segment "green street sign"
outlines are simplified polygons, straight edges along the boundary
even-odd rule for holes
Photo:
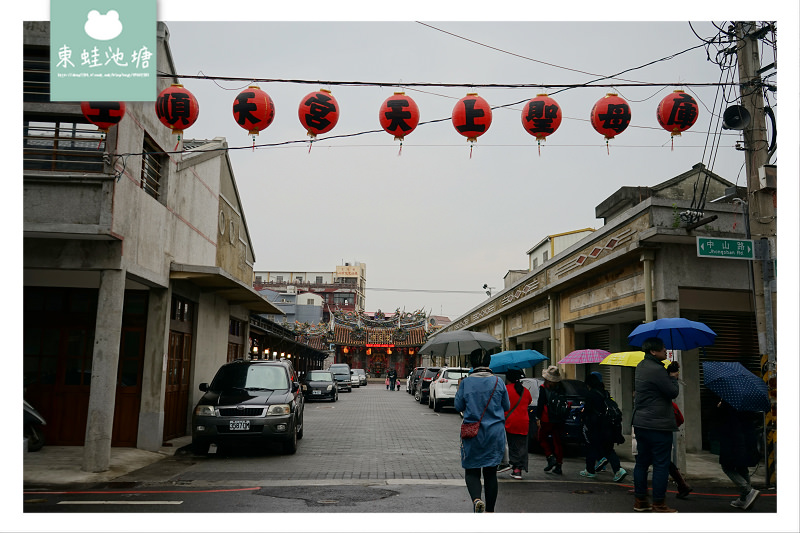
[[[751,260],[755,259],[753,241],[749,239],[733,239],[723,238],[701,237],[696,237],[697,257],[740,259]]]

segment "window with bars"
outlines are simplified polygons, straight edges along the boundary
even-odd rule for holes
[[[166,174],[167,164],[167,157],[159,146],[155,142],[152,138],[145,134],[143,146],[142,165],[141,179],[140,184],[142,189],[155,199],[160,200]]]
[[[93,124],[77,122],[72,118],[59,119],[50,116],[46,117],[26,116],[23,122],[23,169],[30,170],[101,173],[104,169],[103,156],[106,141],[105,135]]]

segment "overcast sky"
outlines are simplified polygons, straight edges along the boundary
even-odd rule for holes
[[[485,300],[484,283],[500,292],[507,270],[527,268],[527,251],[547,235],[601,226],[594,207],[623,186],[654,186],[701,163],[736,185],[746,185],[743,152],[734,149],[739,133],[721,130],[718,114],[723,97],[732,101],[734,90],[689,85],[738,80],[738,71],[711,63],[718,48],[699,46],[719,32],[710,22],[602,22],[257,22],[167,22],[175,65],[179,74],[245,78],[241,81],[182,79],[200,102],[199,120],[185,132],[186,138],[226,137],[231,147],[250,147],[253,141],[232,117],[233,98],[255,78],[307,80],[315,83],[257,83],[275,101],[276,120],[256,138],[256,145],[308,139],[298,119],[298,105],[306,93],[329,88],[342,109],[338,125],[310,146],[305,142],[264,148],[233,150],[230,154],[256,256],[255,270],[333,271],[336,265],[359,261],[367,264],[367,310],[419,309],[456,318]],[[560,104],[564,118],[560,128],[539,147],[520,122],[523,103],[494,109],[492,126],[472,147],[455,129],[449,117],[457,101],[473,90],[495,107],[524,101],[546,91]],[[402,89],[420,106],[421,124],[406,138],[399,156],[399,142],[379,127],[378,111],[385,98]],[[658,102],[677,88],[686,89],[698,102],[700,114],[693,128],[673,140],[655,119]],[[607,144],[589,123],[592,106],[608,92],[617,92],[631,105],[631,126]],[[599,84],[620,86],[564,89],[558,85],[587,83],[623,71],[629,72]],[[522,89],[484,88],[480,84],[542,84]],[[403,83],[464,84],[460,87],[402,87]],[[388,84],[357,87],[329,84],[325,81]],[[327,140],[330,136],[371,133]]]

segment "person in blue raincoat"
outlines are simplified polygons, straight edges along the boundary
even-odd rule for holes
[[[480,421],[480,428],[476,437],[469,439],[461,439],[461,462],[465,472],[465,480],[473,505],[473,512],[494,512],[498,491],[497,466],[502,462],[505,450],[505,411],[511,409],[507,390],[502,380],[494,375],[488,367],[492,357],[479,348],[470,354],[470,361],[473,367],[470,375],[461,381],[454,400],[454,406],[456,410],[463,413],[465,423]],[[483,488],[480,482],[483,474]],[[482,489],[485,494],[482,500]]]

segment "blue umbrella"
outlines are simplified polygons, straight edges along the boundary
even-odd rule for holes
[[[549,358],[535,350],[527,349],[528,350],[505,351],[492,355],[489,367],[493,372],[506,372],[511,369],[519,369],[532,368],[537,364]]]
[[[770,402],[766,383],[760,378],[748,370],[740,362],[727,362],[705,361],[702,364],[704,373],[703,380],[705,386],[738,411],[766,412],[770,410]]]
[[[717,334],[703,323],[689,320],[684,318],[663,318],[637,326],[628,337],[628,341],[631,346],[641,347],[643,342],[649,338],[656,337],[662,339],[666,348],[672,350],[688,350],[713,344]]]

